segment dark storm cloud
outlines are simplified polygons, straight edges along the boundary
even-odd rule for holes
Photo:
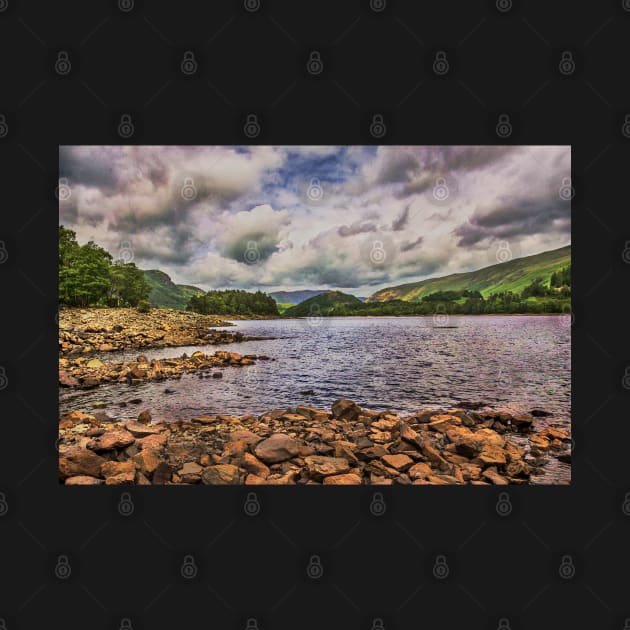
[[[374,223],[357,221],[351,224],[350,226],[346,225],[341,226],[338,228],[338,232],[339,236],[344,237],[352,236],[357,234],[373,232],[377,231],[377,227]]]
[[[409,215],[410,205],[407,205],[399,216],[392,222],[391,229],[394,231],[400,231],[404,229],[407,225],[409,219]]]
[[[548,194],[537,198],[499,199],[492,205],[477,209],[466,222],[456,228],[453,233],[458,239],[457,245],[463,247],[474,245],[487,238],[507,240],[532,235],[554,233],[570,233],[570,209],[565,202],[561,201],[557,194]]]
[[[113,162],[108,163],[103,160],[87,159],[79,152],[80,147],[64,146],[60,146],[59,151],[59,174],[60,178],[67,178],[70,185],[82,185],[99,188],[105,191],[112,191],[116,189],[118,185],[118,179]]]
[[[420,164],[415,156],[410,153],[394,154],[392,159],[386,160],[382,166],[377,178],[377,184],[399,183],[408,181],[413,174],[419,168]]]
[[[420,245],[423,241],[423,237],[419,236],[417,239],[411,242],[405,242],[401,244],[400,249],[401,252],[406,252],[411,250],[415,248]]]

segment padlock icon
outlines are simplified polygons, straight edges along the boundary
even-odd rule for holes
[[[246,121],[243,130],[245,135],[249,138],[256,138],[260,134],[261,128],[258,118],[256,114],[250,114],[246,117]]]
[[[309,200],[316,202],[322,200],[324,195],[324,191],[319,178],[315,178],[317,177],[311,179],[310,183],[307,189],[307,196]]]
[[[128,138],[132,136],[134,132],[134,126],[132,122],[130,114],[123,114],[120,119],[120,122],[118,126],[118,134],[124,138]]]
[[[623,0],[622,2],[622,6],[625,11],[630,12],[630,0]]]
[[[630,630],[630,618],[626,618],[624,622],[624,629],[622,630]],[[630,0],[628,2],[628,9],[630,12]]]
[[[511,626],[509,620],[506,618],[500,618],[498,622],[497,629],[498,630],[511,630]]]
[[[386,0],[370,0],[370,7],[372,11],[377,12],[382,12],[386,7]]]
[[[248,618],[246,624],[246,630],[259,630],[258,621],[254,618]]]
[[[0,517],[5,516],[8,512],[8,503],[6,499],[6,496],[4,492],[0,492]]]
[[[254,264],[259,260],[260,256],[257,243],[256,241],[248,241],[244,255],[244,259],[247,264]]]
[[[503,516],[507,516],[511,514],[512,510],[512,506],[509,494],[506,492],[501,492],[498,497],[496,505],[496,511],[498,515]]]
[[[449,325],[449,316],[446,309],[446,304],[440,303],[436,305],[435,312],[432,317],[434,327],[443,327]]]
[[[372,249],[369,256],[371,262],[375,265],[379,265],[384,263],[386,259],[387,255],[382,241],[378,240],[374,240],[372,245]]]
[[[572,181],[570,177],[566,177],[561,180],[563,181],[559,190],[559,194],[560,198],[564,201],[569,201],[575,196],[575,191],[572,185]]]
[[[630,366],[626,366],[624,374],[622,381],[622,385],[626,390],[630,390]]]
[[[509,245],[508,241],[501,241],[498,247],[496,252],[496,256],[497,262],[502,263],[506,262],[512,259],[512,252]]]
[[[248,492],[244,505],[244,511],[246,515],[251,516],[257,516],[260,512],[260,504],[257,495],[253,492]]]
[[[249,12],[255,12],[259,10],[261,6],[261,4],[260,0],[244,0],[244,8]]]
[[[320,557],[317,555],[312,555],[309,560],[306,571],[309,578],[314,579],[320,579],[323,575],[323,568]]]
[[[122,618],[119,626],[119,630],[133,630],[132,624],[130,618]]]
[[[568,76],[574,73],[575,69],[575,62],[571,51],[563,51],[561,54],[561,58],[559,64],[559,70],[563,75]]]
[[[443,555],[438,555],[435,560],[433,568],[433,574],[436,579],[442,580],[447,578],[450,573],[450,569],[447,563],[446,557]]]
[[[186,201],[191,201],[195,199],[197,195],[197,191],[192,177],[188,177],[184,179],[184,181],[181,190],[181,194],[182,198]]]
[[[56,189],[56,196],[59,201],[67,201],[71,196],[71,190],[68,179],[64,177],[59,178],[58,185]]]
[[[134,4],[135,6],[134,0],[118,0],[118,7],[120,11],[125,12],[129,12],[134,9]]]
[[[624,249],[622,253],[622,257],[623,261],[627,264],[630,264],[630,241],[626,241]],[[0,262],[2,262],[1,258],[0,257]]]
[[[5,138],[8,134],[9,129],[6,121],[6,117],[4,114],[0,114],[0,138]]]
[[[497,10],[503,13],[505,13],[509,12],[512,8],[513,4],[512,5],[512,0],[496,0],[496,4]]]
[[[569,555],[563,555],[560,563],[559,570],[559,574],[561,578],[567,580],[572,579],[575,575],[575,566],[572,557]]]
[[[375,138],[382,138],[386,133],[386,128],[382,114],[375,114],[372,119],[370,127],[370,134]]]
[[[311,304],[309,310],[309,314],[307,318],[307,322],[309,326],[313,327],[317,327],[321,325],[323,321],[323,318],[321,310],[318,304]]]
[[[129,492],[123,492],[120,497],[118,505],[118,509],[119,513],[123,516],[129,516],[133,514],[135,507],[131,496]]]
[[[437,75],[442,76],[446,74],[450,70],[450,65],[448,61],[446,51],[437,51],[434,58],[433,65],[433,72]]]
[[[321,58],[321,54],[317,51],[311,51],[307,64],[307,71],[312,75],[318,75],[322,72],[324,67],[323,62]]]
[[[630,492],[629,492],[625,494],[624,500],[622,504],[622,510],[625,516],[629,516],[630,518]]]
[[[7,375],[6,376],[6,371],[4,366],[0,366],[0,391],[6,389],[8,386],[9,381]]]
[[[622,133],[626,138],[630,139],[630,114],[626,114],[624,117],[624,122],[622,126]],[[0,117],[0,126],[2,122],[2,117]],[[0,132],[0,138],[1,136],[1,130]]]
[[[4,241],[0,240],[0,264],[1,264],[5,263],[8,259],[8,252],[6,248],[6,245]]]
[[[5,11],[8,7],[8,0],[0,0],[0,13]],[[1,621],[4,623],[4,620]]]
[[[68,51],[59,51],[56,59],[54,67],[57,74],[64,76],[70,73],[72,66],[70,61]]]
[[[372,623],[371,630],[385,630],[383,619],[379,618],[375,618]]]
[[[507,114],[500,114],[498,117],[498,121],[495,130],[496,134],[501,138],[507,138],[511,136],[513,130],[509,115]]]
[[[386,511],[386,503],[383,496],[382,492],[375,492],[371,500],[370,507],[370,511],[372,515],[377,516],[382,516]]]
[[[181,63],[180,68],[183,74],[190,76],[196,73],[198,68],[198,64],[195,58],[194,52],[190,50],[184,52],[183,59]]]
[[[434,186],[432,194],[435,200],[442,202],[447,200],[450,194],[450,191],[445,178],[443,177],[438,177]]]
[[[7,630],[6,620],[4,618],[0,618],[0,630]],[[0,11],[2,11],[2,0],[0,0]]]
[[[192,555],[186,555],[181,566],[181,574],[183,578],[188,579],[193,579],[197,576],[198,570],[197,566],[194,559]]]
[[[57,559],[56,565],[54,570],[55,576],[59,579],[65,580],[69,578],[71,574],[71,568],[68,557],[65,555],[59,555]]]

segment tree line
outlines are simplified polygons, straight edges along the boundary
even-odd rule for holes
[[[78,244],[75,232],[59,225],[59,302],[63,305],[77,307],[102,306],[117,307],[137,307],[141,310],[148,310],[150,306],[148,299],[150,288],[141,270],[132,262],[127,263],[122,260],[114,260],[110,253],[91,241],[82,246]]]
[[[242,290],[212,290],[204,294],[191,297],[187,306],[187,310],[205,314],[228,315],[266,315],[279,316],[275,300],[261,291],[249,292]]]

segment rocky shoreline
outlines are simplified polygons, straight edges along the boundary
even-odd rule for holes
[[[125,383],[133,385],[148,381],[161,381],[171,379],[180,379],[184,373],[199,373],[200,377],[222,378],[222,371],[214,371],[213,368],[240,367],[255,364],[255,360],[271,360],[266,355],[242,355],[232,352],[218,351],[213,354],[206,354],[198,350],[189,356],[185,353],[179,357],[149,360],[143,355],[138,356],[135,361],[117,362],[103,361],[97,358],[80,357],[79,358],[59,358],[59,386],[66,388],[91,389],[103,384],[114,383]]]
[[[213,345],[244,341],[249,339],[239,332],[208,330],[212,327],[232,326],[232,324],[213,316],[171,309],[152,309],[144,314],[133,308],[104,308],[70,309],[65,308],[59,311],[59,357],[78,356],[98,352],[108,352],[121,350],[158,348],[182,346]]]
[[[334,402],[330,411],[300,405],[295,408],[271,411],[258,416],[207,415],[173,422],[153,421],[148,410],[141,412],[136,420],[117,422],[102,411],[87,413],[72,411],[61,418],[59,424],[59,479],[67,485],[241,485],[490,485],[529,484],[533,476],[540,474],[547,458],[551,456],[570,463],[570,437],[568,432],[549,426],[537,431],[537,418],[531,414],[514,414],[503,410],[458,408],[443,410],[425,410],[403,417],[389,411],[379,412],[363,409],[350,400],[341,399]],[[527,448],[516,443],[512,436],[526,440]]]

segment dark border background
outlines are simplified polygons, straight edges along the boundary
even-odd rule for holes
[[[575,628],[623,628],[630,615],[630,500],[628,460],[630,382],[622,381],[630,362],[625,301],[630,271],[630,215],[627,199],[630,129],[622,127],[630,110],[630,1],[439,1],[385,0],[385,4],[335,0],[263,0],[258,11],[248,12],[241,1],[161,2],[135,0],[131,11],[120,10],[118,2],[0,0],[0,177],[3,202],[0,215],[2,305],[0,403],[0,628],[285,628]],[[460,487],[382,488],[386,512],[377,517],[369,510],[375,488],[256,488],[261,512],[249,517],[243,509],[248,488],[131,488],[132,514],[119,512],[120,489],[63,488],[56,480],[57,332],[57,169],[59,144],[250,144],[242,129],[249,114],[256,114],[262,130],[254,142],[265,144],[572,144],[573,184],[573,484],[569,487],[510,487],[511,512],[502,517],[496,509],[500,489]],[[186,50],[193,50],[199,66],[194,76],[182,75],[179,64]],[[387,134],[377,142],[369,133],[374,114],[382,114]],[[324,72],[309,76],[305,64],[314,49],[320,53]],[[198,571],[194,579],[184,579],[180,570],[185,555],[193,555]],[[450,69],[441,77],[432,71],[436,52],[445,51]],[[497,117],[508,114],[513,131],[507,139],[496,136]],[[117,132],[122,114],[131,115],[134,134],[125,140]],[[447,579],[436,579],[433,569],[437,555],[443,555],[450,570]],[[60,51],[67,51],[71,72],[61,77],[54,67]],[[312,555],[319,556],[324,575],[310,579],[306,569]],[[567,50],[576,64],[571,75],[562,75],[558,64]],[[71,571],[65,580],[54,571],[65,554]],[[564,555],[574,568],[565,580],[558,571]]]

